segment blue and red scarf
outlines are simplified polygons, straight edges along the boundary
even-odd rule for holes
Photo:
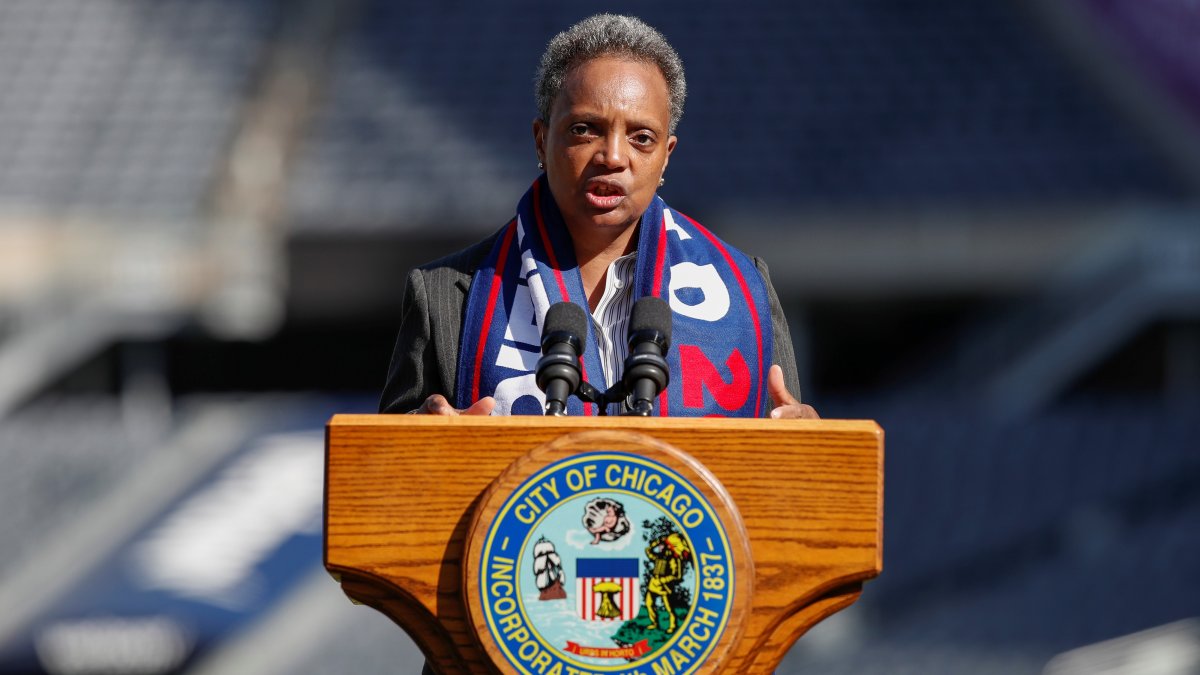
[[[672,344],[666,358],[670,368],[670,384],[654,403],[658,415],[752,417],[765,416],[770,405],[765,382],[774,348],[767,288],[752,260],[655,196],[640,220],[634,297],[653,295],[668,301],[673,315]],[[457,369],[456,407],[464,408],[486,395],[497,399],[495,414],[542,414],[545,395],[536,387],[534,369],[539,358],[542,321],[549,306],[558,301],[576,302],[587,311],[588,305],[570,236],[542,174],[520,201],[515,218],[504,227],[486,261],[476,270],[467,301]],[[605,385],[593,322],[589,322],[587,347],[580,360],[584,379],[603,391]],[[567,411],[572,415],[596,415],[597,407],[572,397]]]

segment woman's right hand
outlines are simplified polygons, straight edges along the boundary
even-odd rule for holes
[[[410,414],[428,414],[452,416],[457,415],[490,415],[495,406],[495,399],[490,396],[482,398],[467,408],[459,410],[453,407],[442,394],[433,394],[426,399],[420,407],[410,412]]]

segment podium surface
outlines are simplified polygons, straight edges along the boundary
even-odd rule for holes
[[[509,495],[544,466],[590,450],[653,458],[675,468],[684,482],[696,482],[728,532],[737,569],[732,614],[709,659],[683,647],[679,672],[769,673],[795,640],[816,622],[857,600],[864,582],[881,573],[883,431],[872,421],[589,417],[451,417],[404,415],[337,415],[327,426],[325,565],[350,598],[382,611],[410,634],[440,673],[518,672],[519,659],[491,634],[478,595],[481,540]],[[595,668],[595,672],[627,672],[614,666]]]

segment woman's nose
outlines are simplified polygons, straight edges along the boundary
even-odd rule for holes
[[[617,169],[624,166],[626,156],[620,136],[615,134],[611,134],[603,138],[602,145],[598,150],[594,159],[596,163],[608,168]]]

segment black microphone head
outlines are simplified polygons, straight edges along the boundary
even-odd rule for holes
[[[632,342],[634,335],[641,334],[658,333],[661,337],[661,342],[664,353],[669,347],[671,338],[672,318],[672,312],[667,302],[655,296],[645,296],[636,301],[631,313],[629,325],[629,335]]]
[[[546,314],[543,322],[542,345],[544,350],[548,340],[555,341],[564,341],[572,337],[579,340],[578,351],[581,353],[586,350],[586,343],[588,332],[588,316],[579,305],[563,301],[551,305]]]

